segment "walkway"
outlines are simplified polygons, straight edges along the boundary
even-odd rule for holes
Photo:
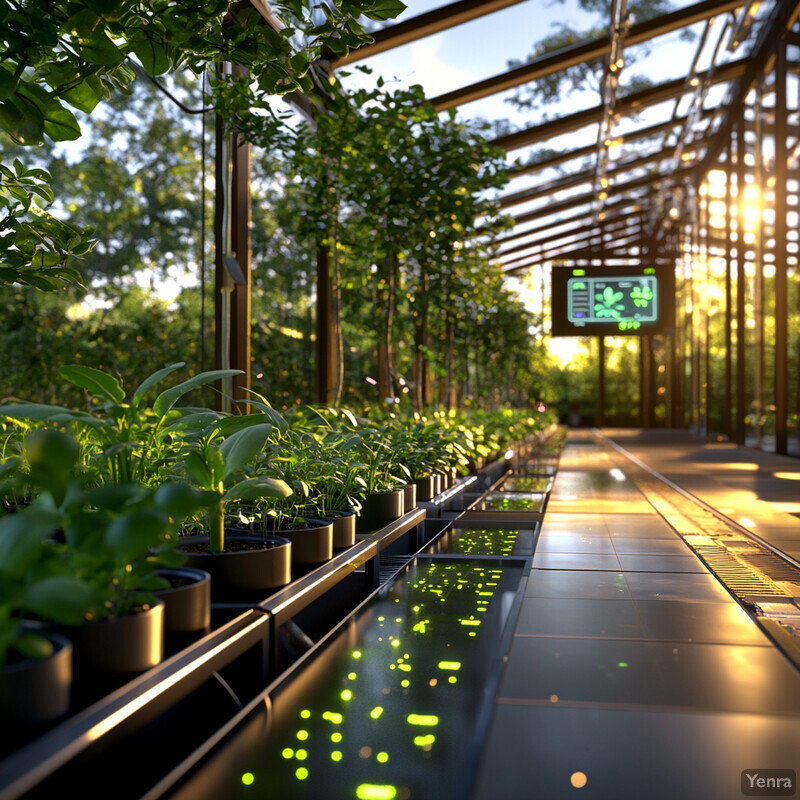
[[[731,579],[747,602],[782,608],[782,622],[798,610],[789,595],[800,594],[800,585],[771,580],[764,570],[743,578],[737,563],[753,548],[741,525],[796,556],[800,554],[800,519],[790,513],[800,498],[800,461],[702,443],[676,434],[611,432],[616,445],[588,432],[573,432],[569,437],[552,492],[480,768],[476,799],[641,798],[648,800],[729,800],[742,796],[743,770],[762,775],[769,769],[800,770],[800,674],[759,625],[702,561],[697,552]],[[735,521],[734,527],[685,496],[681,485]],[[646,467],[666,475],[676,486],[659,481]],[[641,463],[627,458],[620,445]]]

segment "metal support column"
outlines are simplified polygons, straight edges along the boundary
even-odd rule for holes
[[[732,383],[732,323],[733,317],[732,300],[732,226],[731,207],[733,199],[732,192],[732,148],[729,142],[726,153],[726,166],[725,235],[725,323],[724,339],[725,361],[724,396],[724,432],[729,441],[733,440],[732,405],[733,388]]]
[[[774,281],[775,303],[775,355],[774,364],[776,431],[775,453],[787,454],[788,390],[788,291],[787,208],[786,195],[788,191],[787,182],[787,122],[787,84],[786,37],[784,33],[777,45],[775,68],[775,225],[774,235],[775,275]]]
[[[316,357],[317,402],[328,405],[336,402],[337,369],[338,365],[333,298],[330,249],[326,243],[319,242],[317,248],[317,299],[316,308],[317,312],[316,323],[317,346]]]
[[[745,337],[745,259],[744,226],[745,150],[745,122],[743,108],[742,115],[736,127],[737,218],[736,257],[737,268],[736,277],[736,411],[736,443],[741,446],[745,443],[746,428],[745,371],[746,348]]]
[[[598,388],[596,414],[596,423],[597,427],[601,427],[605,426],[606,387],[605,364],[606,360],[605,347],[605,337],[601,335],[598,339]]]

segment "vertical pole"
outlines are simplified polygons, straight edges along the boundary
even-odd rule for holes
[[[774,379],[776,426],[776,453],[787,454],[788,438],[787,430],[788,416],[788,341],[787,210],[786,195],[788,191],[787,180],[787,82],[786,41],[785,32],[778,42],[775,67],[775,180],[774,188],[775,202],[775,276],[774,281],[775,303],[775,344]]]
[[[596,423],[597,427],[605,427],[606,386],[605,363],[606,359],[605,348],[605,337],[601,335],[598,339],[598,389],[596,415]]]
[[[316,358],[317,401],[322,404],[331,404],[335,402],[337,370],[337,352],[334,327],[333,296],[330,265],[330,252],[326,243],[319,241],[317,247],[317,278],[316,329],[317,345]]]
[[[231,279],[224,262],[227,249],[228,235],[228,218],[226,197],[228,196],[230,172],[224,121],[217,115],[215,122],[215,198],[214,221],[215,253],[215,325],[214,332],[215,356],[214,360],[216,369],[230,369],[229,349],[230,299]],[[226,411],[229,388],[225,382],[221,380],[217,397],[217,409]]]
[[[230,363],[232,368],[244,373],[233,377],[232,394],[233,400],[247,398],[246,389],[250,387],[251,373],[251,350],[250,329],[251,307],[250,254],[250,145],[242,141],[240,135],[233,133],[232,137],[231,214],[231,251],[241,270],[241,282],[234,282],[231,299]]]
[[[731,215],[732,193],[732,149],[730,141],[727,148],[726,163],[725,238],[725,331],[724,335],[725,339],[724,349],[725,353],[724,415],[724,433],[730,442],[733,438],[732,413],[732,317],[732,232]]]
[[[736,166],[737,170],[737,224],[736,247],[737,262],[736,285],[736,348],[737,354],[736,373],[736,443],[742,447],[745,443],[746,432],[745,367],[746,352],[745,339],[745,264],[744,221],[745,158],[745,125],[744,110],[742,109],[737,128]]]

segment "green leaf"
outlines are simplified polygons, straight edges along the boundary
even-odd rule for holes
[[[223,496],[223,501],[257,499],[268,497],[275,498],[286,498],[293,494],[292,489],[285,481],[261,477],[257,477],[242,481],[229,488]]]
[[[13,95],[19,82],[19,78],[14,75],[14,70],[9,71],[0,65],[0,100],[5,100]]]
[[[166,377],[184,366],[186,362],[179,362],[156,371],[145,379],[137,388],[132,396],[131,403],[134,407],[138,407],[143,395],[150,389]]]
[[[33,633],[26,633],[14,640],[13,645],[14,649],[24,657],[28,659],[39,660],[49,657],[53,652],[54,648],[52,642],[44,636]]]
[[[130,512],[118,517],[109,524],[105,536],[106,543],[121,557],[127,560],[132,560],[146,557],[150,549],[156,546],[162,542],[167,531],[170,521],[169,515],[163,510],[152,508],[147,508]]]
[[[152,76],[158,76],[168,71],[171,65],[169,56],[164,43],[153,35],[143,32],[132,40],[132,50],[139,59],[145,71]]]
[[[273,429],[271,425],[264,423],[240,430],[228,437],[222,444],[219,449],[225,463],[225,470],[224,477],[228,476],[239,469],[252,460],[262,451]]]
[[[80,624],[91,607],[94,600],[94,591],[86,582],[71,576],[51,576],[33,584],[26,589],[24,599],[26,608],[44,618],[65,624]]]
[[[20,579],[29,571],[38,560],[43,550],[43,540],[53,535],[61,519],[55,512],[49,512],[31,507],[27,510],[6,516],[0,520],[0,574],[11,578]]]
[[[363,8],[363,12],[366,17],[375,20],[386,20],[395,18],[406,9],[406,5],[399,0],[376,0]]]
[[[201,508],[219,500],[218,494],[199,490],[185,483],[171,482],[163,485],[156,490],[153,500],[155,506],[165,511],[175,519],[182,520],[191,515]]]
[[[44,140],[44,117],[39,109],[27,103],[23,104],[16,95],[0,103],[0,128],[6,132],[10,137],[20,144],[27,145],[42,144]]]
[[[66,365],[59,368],[59,374],[67,381],[94,394],[99,395],[112,402],[118,404],[124,402],[125,396],[125,391],[117,379],[97,369],[80,365]]]
[[[215,370],[201,373],[178,385],[161,393],[156,399],[153,405],[153,409],[157,416],[163,417],[182,396],[194,389],[225,377],[231,377],[238,374],[243,374],[241,370]]]

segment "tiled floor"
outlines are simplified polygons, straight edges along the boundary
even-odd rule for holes
[[[483,754],[474,800],[586,798],[697,800],[729,800],[740,796],[743,769],[800,769],[800,675],[756,623],[613,462],[600,444],[591,445],[582,433],[580,443],[566,445],[544,521]],[[775,509],[765,503],[750,511],[754,527],[798,533],[794,545],[800,548],[800,519],[795,532],[786,514],[778,526]],[[637,454],[643,460],[667,461],[649,445]],[[716,479],[712,500],[721,498],[725,483]],[[740,502],[735,490],[725,502]]]

